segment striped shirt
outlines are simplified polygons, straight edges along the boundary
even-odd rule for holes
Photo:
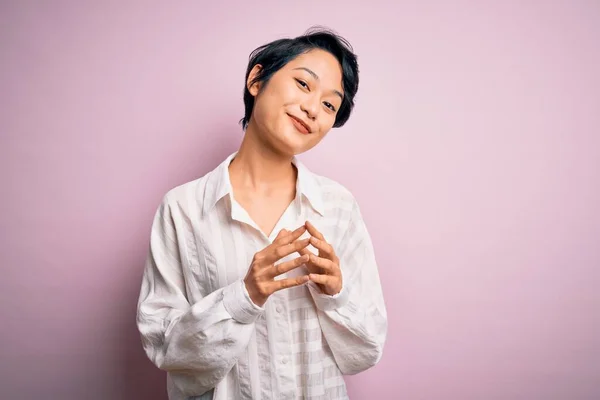
[[[145,353],[157,367],[167,372],[167,387],[170,400],[209,399],[219,400],[242,399],[280,400],[291,399],[348,399],[343,375],[355,374],[371,367],[380,360],[387,332],[387,316],[372,244],[355,198],[340,184],[311,172],[297,159],[292,160],[297,169],[296,195],[268,238],[233,197],[228,168],[235,152],[213,170],[202,177],[169,190],[163,198],[154,218],[138,304],[137,323]],[[243,281],[255,253],[269,245],[281,229],[295,230],[306,221],[310,221],[333,247],[340,261],[343,283],[341,292],[333,296],[323,294],[314,282],[275,292],[261,308],[251,301]],[[291,277],[306,273],[304,265],[277,278]],[[283,258],[281,262],[297,258],[297,253]]]

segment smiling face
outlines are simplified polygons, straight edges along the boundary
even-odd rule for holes
[[[248,88],[255,100],[254,106],[246,133],[255,135],[273,150],[283,155],[291,156],[305,152],[318,144],[333,126],[343,98],[341,66],[335,57],[328,52],[316,49],[298,56],[272,75],[267,83],[257,83]],[[260,70],[261,66],[257,64],[249,73],[248,85]]]

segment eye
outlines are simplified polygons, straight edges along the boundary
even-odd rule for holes
[[[336,109],[332,104],[328,102],[324,102],[325,106],[335,112],[336,110]]]
[[[308,84],[305,82],[299,79],[295,79],[299,85],[303,87],[304,88],[309,89]]]

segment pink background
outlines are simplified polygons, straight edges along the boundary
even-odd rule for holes
[[[390,6],[387,1],[220,2],[158,2],[4,1],[0,7],[0,40],[1,308],[0,398],[9,399],[165,399],[164,375],[145,359],[133,320],[152,216],[162,196],[169,188],[204,175],[240,144],[244,72],[250,50],[272,39],[299,34],[315,23],[330,26],[349,39],[360,57],[361,83],[354,115],[346,126],[332,132],[319,147],[301,157],[312,170],[339,180],[353,191],[360,202],[377,251],[389,315],[389,335],[383,359],[376,368],[348,379],[352,399],[460,400],[533,399],[600,399],[600,44],[600,3],[568,0],[560,2],[405,2]]]

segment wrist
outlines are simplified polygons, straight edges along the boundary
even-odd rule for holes
[[[264,310],[265,309],[257,305],[250,298],[243,280],[239,280],[225,287],[223,294],[223,301],[225,308],[236,321],[246,324],[253,323]]]
[[[320,289],[322,293],[330,296],[334,296],[341,292],[341,285],[337,288],[334,289],[328,288],[324,285],[320,284],[317,284],[318,288]]]
[[[244,287],[250,299],[255,305],[259,307],[263,307],[266,302],[267,298],[264,298],[266,297],[260,295],[260,294],[253,285],[248,285],[248,284],[245,279],[243,282],[244,283]]]

